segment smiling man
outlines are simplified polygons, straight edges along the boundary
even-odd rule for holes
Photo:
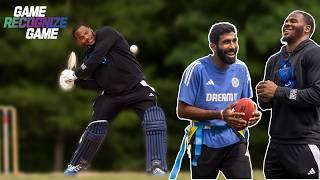
[[[244,178],[248,179],[252,178],[252,172],[249,154],[247,147],[248,135],[248,126],[254,125],[260,118],[261,114],[257,111],[253,113],[253,117],[248,122],[242,119],[244,113],[234,112],[232,110],[235,101],[241,98],[252,97],[252,91],[250,77],[247,67],[243,62],[237,59],[238,45],[237,31],[235,26],[226,22],[213,24],[208,35],[209,46],[213,53],[196,60],[187,67],[180,83],[179,94],[177,102],[177,113],[180,119],[194,120],[192,124],[191,132],[195,132],[192,137],[189,137],[191,146],[192,179],[215,179],[221,170],[227,178],[236,179]]]
[[[271,56],[266,64],[264,80],[257,85],[256,90],[260,108],[264,110],[268,110],[272,109],[272,114],[269,129],[269,143],[265,158],[264,167],[264,172],[266,179],[287,179],[292,178],[296,179],[300,178],[305,179],[310,178],[315,179],[319,179],[320,161],[320,152],[319,148],[320,142],[320,61],[320,48],[314,41],[310,39],[315,29],[315,22],[313,17],[309,14],[303,11],[296,10],[290,13],[285,20],[282,27],[282,36],[281,41],[284,45],[279,52]]]
[[[86,52],[81,66],[74,71],[70,70],[66,75],[71,77],[61,78],[66,80],[64,84],[73,83],[82,88],[100,90],[101,94],[97,96],[93,105],[93,114],[90,122],[80,138],[79,144],[64,174],[68,176],[72,176],[77,175],[80,170],[88,168],[102,143],[107,133],[109,125],[121,111],[128,108],[134,110],[140,118],[144,132],[146,152],[146,171],[155,175],[165,175],[167,168],[166,160],[167,144],[167,130],[164,112],[156,103],[156,91],[145,81],[142,68],[137,60],[135,55],[130,51],[130,46],[124,37],[112,27],[106,26],[94,31],[88,26],[82,24],[77,26],[73,30],[73,35],[79,45],[86,47]],[[121,142],[112,142],[115,143],[123,143]],[[62,72],[61,76],[65,75]]]

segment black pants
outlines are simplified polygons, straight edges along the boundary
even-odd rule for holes
[[[319,179],[319,169],[317,164],[320,160],[320,155],[319,146],[313,145],[308,145],[286,144],[280,144],[270,143],[267,150],[265,158],[264,166],[264,170],[265,178],[268,179]]]
[[[146,87],[141,85],[142,84],[137,84],[137,86],[130,90],[128,93],[115,96],[115,95],[102,94],[96,98],[95,102],[93,106],[94,111],[92,119],[93,122],[89,123],[89,124],[81,137],[79,144],[70,162],[70,165],[82,167],[79,169],[87,168],[90,164],[102,143],[105,136],[106,136],[108,123],[105,121],[111,122],[120,111],[125,108],[133,108],[138,114],[142,121],[144,114],[145,110],[151,106],[155,105],[156,101],[155,94],[150,87]],[[162,163],[166,166],[165,162]],[[148,148],[149,144],[146,145]]]
[[[110,122],[118,115],[121,110],[129,108],[135,110],[139,116],[142,121],[143,116],[146,109],[156,104],[156,95],[154,91],[149,87],[139,84],[127,93],[119,95],[102,94],[97,97],[94,103],[93,108],[94,112],[93,113],[92,121],[101,120],[106,120]]]
[[[198,160],[198,166],[192,166],[192,179],[216,179],[220,169],[222,171],[227,179],[252,179],[252,171],[249,154],[247,150],[247,145],[243,143],[238,143],[236,144],[221,148],[212,148],[205,146],[207,145],[202,145],[201,154]],[[192,148],[192,154],[194,154],[194,148]]]

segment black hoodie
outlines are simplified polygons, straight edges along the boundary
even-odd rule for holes
[[[279,52],[271,56],[266,64],[264,80],[270,80],[276,83],[278,87],[271,102],[265,103],[258,99],[259,107],[263,110],[272,109],[270,126],[269,127],[269,133],[271,142],[283,144],[320,144],[320,48],[313,40],[306,40],[299,44],[291,54],[286,53],[286,46],[283,46]],[[291,86],[282,82],[279,73],[279,69],[283,62],[287,63],[287,66],[292,68],[292,72],[290,69],[290,74],[292,73],[293,80]]]
[[[144,78],[142,68],[136,58],[130,50],[130,46],[125,39],[119,32],[112,28],[106,26],[99,29],[95,32],[95,44],[87,49],[86,56],[83,63],[75,72],[75,75],[80,79],[75,82],[78,86],[86,88],[90,88],[89,85],[93,88],[96,87],[103,90],[107,94],[119,95],[127,92],[134,87]],[[92,80],[83,80],[83,78],[87,76],[91,76]]]

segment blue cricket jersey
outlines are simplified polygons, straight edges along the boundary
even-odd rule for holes
[[[188,66],[184,72],[180,83],[178,100],[190,105],[203,109],[212,110],[223,110],[235,101],[242,98],[247,97],[251,98],[252,94],[251,79],[246,65],[241,61],[237,59],[235,63],[231,64],[225,69],[219,69],[213,62],[213,55],[208,55],[195,61]],[[212,119],[204,121],[206,124],[216,127],[227,127],[225,128],[219,128],[203,129],[203,144],[207,145],[208,147],[217,148],[228,146],[236,143],[241,140],[235,133],[226,123],[224,120],[216,119]]]

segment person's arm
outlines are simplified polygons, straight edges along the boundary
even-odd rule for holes
[[[94,50],[91,52],[89,57],[82,63],[80,67],[75,70],[75,75],[78,77],[82,77],[92,72],[100,65],[101,61],[106,55],[114,45],[116,42],[120,37],[118,33],[114,30],[111,28],[106,28],[108,27],[101,29],[100,32],[97,32],[96,36],[96,41]]]
[[[270,98],[266,98],[260,95],[261,83],[265,81],[270,79],[271,64],[272,58],[273,57],[270,57],[265,66],[264,75],[263,81],[261,81],[257,84],[256,89],[257,104],[259,108],[263,111],[270,110],[272,107],[272,99]]]
[[[221,112],[217,110],[207,110],[203,109],[193,106],[187,104],[187,103],[180,101],[178,101],[177,110],[177,114],[179,118],[186,119],[194,119],[198,121],[201,121],[213,119],[221,119],[223,118]]]
[[[207,110],[199,108],[194,106],[188,105],[188,104],[181,101],[179,101],[177,107],[177,113],[179,117],[179,118],[186,119],[190,119],[200,121],[202,121],[214,119],[219,119],[223,120],[230,126],[237,130],[241,130],[245,128],[248,124],[247,121],[244,120],[240,117],[244,117],[244,113],[240,112],[233,112],[232,110],[235,104],[230,105],[230,106],[223,110]]]
[[[103,88],[99,86],[97,82],[93,79],[76,79],[74,83],[76,83],[74,84],[81,88],[91,90],[103,90]]]
[[[307,52],[304,66],[302,71],[307,74],[305,80],[308,82],[304,82],[308,85],[308,88],[304,89],[291,89],[284,87],[277,87],[273,98],[278,100],[281,102],[285,103],[290,106],[299,107],[301,108],[316,107],[320,106],[320,50],[319,48],[315,48]]]
[[[183,120],[195,120],[199,121],[208,120],[216,118],[219,119],[220,112],[218,111],[210,110],[206,110],[196,107],[196,103],[199,92],[202,85],[201,83],[202,83],[201,73],[203,69],[202,65],[199,61],[195,61],[186,68],[182,76],[179,88],[177,105],[177,109],[176,109],[178,117]]]
[[[180,82],[178,95],[177,100],[176,113],[179,119],[186,120],[196,120],[193,118],[191,118],[190,113],[189,111],[186,112],[184,108],[184,104],[185,105],[195,106],[197,97],[201,83],[200,70],[201,72],[202,67],[201,63],[197,61],[195,61],[188,66],[183,73],[182,77]]]

